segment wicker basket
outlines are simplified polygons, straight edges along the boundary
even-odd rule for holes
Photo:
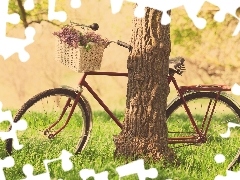
[[[103,46],[99,46],[98,44],[94,43],[89,43],[91,47],[91,49],[87,51],[84,46],[79,46],[78,48],[74,48],[68,47],[68,45],[63,42],[61,43],[59,38],[56,37],[56,51],[55,60],[61,63],[71,69],[77,72],[86,72],[91,71],[100,70],[103,54],[105,47]]]

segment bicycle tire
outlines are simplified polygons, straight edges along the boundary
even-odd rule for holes
[[[17,113],[14,118],[14,122],[16,122],[21,119],[28,110],[34,105],[38,102],[48,97],[54,96],[69,97],[74,101],[77,95],[73,90],[64,88],[53,88],[55,89],[50,89],[42,92],[36,95],[27,101],[21,108]],[[81,152],[85,147],[89,139],[92,126],[91,114],[90,110],[91,110],[90,106],[86,100],[82,95],[79,99],[77,106],[75,108],[74,113],[77,107],[79,107],[82,112],[83,123],[82,132],[81,136],[80,137],[76,146],[76,149],[74,153],[77,154]],[[7,139],[6,142],[6,149],[7,153],[11,155],[13,149],[12,145],[13,141],[12,139]]]
[[[236,116],[237,122],[239,125],[240,121],[240,110],[237,104],[233,100],[226,96],[222,94],[220,94],[217,103],[219,103],[220,102],[224,104],[233,111],[233,112]],[[215,99],[217,94],[216,92],[194,92],[186,94],[185,93],[184,97],[187,104],[192,101],[195,100],[202,99],[200,98],[211,99]],[[179,97],[178,97],[170,103],[166,111],[167,123],[169,123],[170,116],[173,115],[176,110],[183,105],[183,100]],[[225,124],[224,126],[224,130],[225,132],[227,128],[227,124]],[[190,110],[192,114],[191,108],[190,106]],[[211,129],[208,129],[208,133],[209,131]],[[180,125],[181,123],[177,124]],[[188,119],[190,118],[188,117],[187,117]],[[227,121],[230,122],[232,121]],[[211,122],[210,125],[211,127]],[[168,127],[170,126],[169,124]],[[210,126],[209,128],[211,128]]]

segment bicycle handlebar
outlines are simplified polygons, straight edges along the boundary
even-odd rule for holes
[[[126,43],[119,40],[117,42],[118,45],[129,49],[131,51],[132,50],[132,46]]]
[[[76,26],[81,26],[89,28],[95,31],[99,29],[99,25],[97,23],[93,23],[93,24],[87,26],[87,25],[75,23],[75,22],[70,21],[70,23],[75,25]]]

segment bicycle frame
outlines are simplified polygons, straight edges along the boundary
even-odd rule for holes
[[[128,77],[128,73],[109,72],[96,72],[94,71],[90,72],[85,72],[80,81],[78,85],[81,87],[82,87],[82,86],[87,88],[87,89],[103,108],[108,114],[122,130],[123,126],[122,124],[117,118],[109,109],[105,104],[99,97],[95,92],[88,84],[86,80],[85,80],[88,75],[99,75],[116,76],[121,76]],[[78,94],[79,97],[82,94]]]
[[[169,85],[172,82],[181,99],[183,100],[183,104],[188,116],[191,123],[197,135],[198,136],[192,136],[176,137],[168,138],[168,143],[170,144],[181,143],[199,143],[206,142],[206,134],[208,130],[215,107],[219,96],[222,91],[231,91],[231,88],[227,86],[223,85],[210,85],[188,86],[178,86],[177,82],[173,75],[169,75],[168,77],[168,81]],[[189,91],[212,91],[219,92],[216,94],[216,98],[214,101],[212,111],[210,112],[210,116],[208,120],[207,119],[210,108],[212,102],[210,100],[207,111],[204,117],[203,122],[201,129],[201,130],[198,128],[196,123],[191,113],[189,108],[186,103],[184,96]],[[108,72],[98,72],[92,71],[90,72],[85,72],[80,80],[78,84],[80,88],[85,87],[98,102],[119,127],[122,129],[123,127],[122,123],[120,121],[112,112],[108,107],[95,92],[87,82],[85,78],[89,75],[96,75],[115,76],[119,76],[128,77],[128,73]],[[63,127],[61,128],[57,131],[51,136],[53,137],[59,133],[68,123],[73,112],[82,93],[82,89],[81,91],[79,91],[76,98],[73,103],[72,108],[68,117]],[[70,106],[70,99],[69,99],[66,104],[63,110],[63,113],[65,113],[67,106]],[[59,118],[52,126],[47,129],[49,129],[56,125],[60,120]],[[63,116],[61,115],[60,119]]]
[[[169,84],[172,82],[180,97],[183,100],[183,104],[188,116],[191,123],[197,135],[197,136],[182,137],[178,137],[168,138],[169,144],[182,143],[203,143],[207,141],[206,136],[211,120],[217,102],[220,94],[223,91],[231,91],[231,87],[224,85],[205,85],[185,86],[178,86],[176,79],[172,76],[168,76],[168,80]],[[206,91],[217,92],[216,97],[213,103],[213,107],[208,120],[207,119],[210,109],[212,102],[212,100],[210,101],[205,115],[203,121],[201,128],[201,130],[198,128],[190,110],[186,103],[184,96],[189,91],[197,92],[198,91]]]

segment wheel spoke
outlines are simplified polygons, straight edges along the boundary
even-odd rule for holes
[[[24,119],[28,122],[28,127],[26,131],[17,133],[18,138],[20,143],[24,145],[24,146],[21,152],[27,151],[33,154],[35,153],[40,154],[48,153],[59,153],[63,149],[65,149],[72,153],[75,153],[80,151],[87,139],[88,138],[81,138],[84,133],[88,135],[86,132],[90,126],[89,124],[90,120],[89,117],[89,113],[85,105],[84,101],[80,99],[68,123],[66,121],[71,109],[71,105],[67,104],[66,112],[62,113],[64,107],[69,100],[74,100],[76,96],[75,92],[70,90],[59,88],[48,90],[35,96],[25,103],[15,116],[15,121],[20,119]],[[9,144],[7,144],[7,148],[9,151]],[[56,134],[57,130],[60,132]],[[58,118],[62,116],[62,119]],[[63,129],[59,131],[62,127]]]
[[[240,123],[240,111],[238,107],[230,100],[224,96],[220,96],[213,113],[207,133],[206,137],[209,142],[217,138],[221,138],[220,134],[224,134],[227,128],[227,123],[230,122],[236,123]],[[185,99],[196,124],[201,131],[205,130],[207,126],[209,118],[212,112],[213,107],[215,100],[216,94],[212,92],[199,92],[184,96]],[[168,118],[167,122],[168,128],[168,132],[177,132],[175,133],[169,133],[169,137],[189,136],[189,132],[195,131],[193,127],[182,103],[183,103],[181,99],[179,99],[175,102],[168,108],[167,113]],[[206,113],[209,108],[208,115],[205,122],[203,121],[205,117]],[[197,134],[196,132],[192,134]],[[239,132],[240,134],[240,129]]]

